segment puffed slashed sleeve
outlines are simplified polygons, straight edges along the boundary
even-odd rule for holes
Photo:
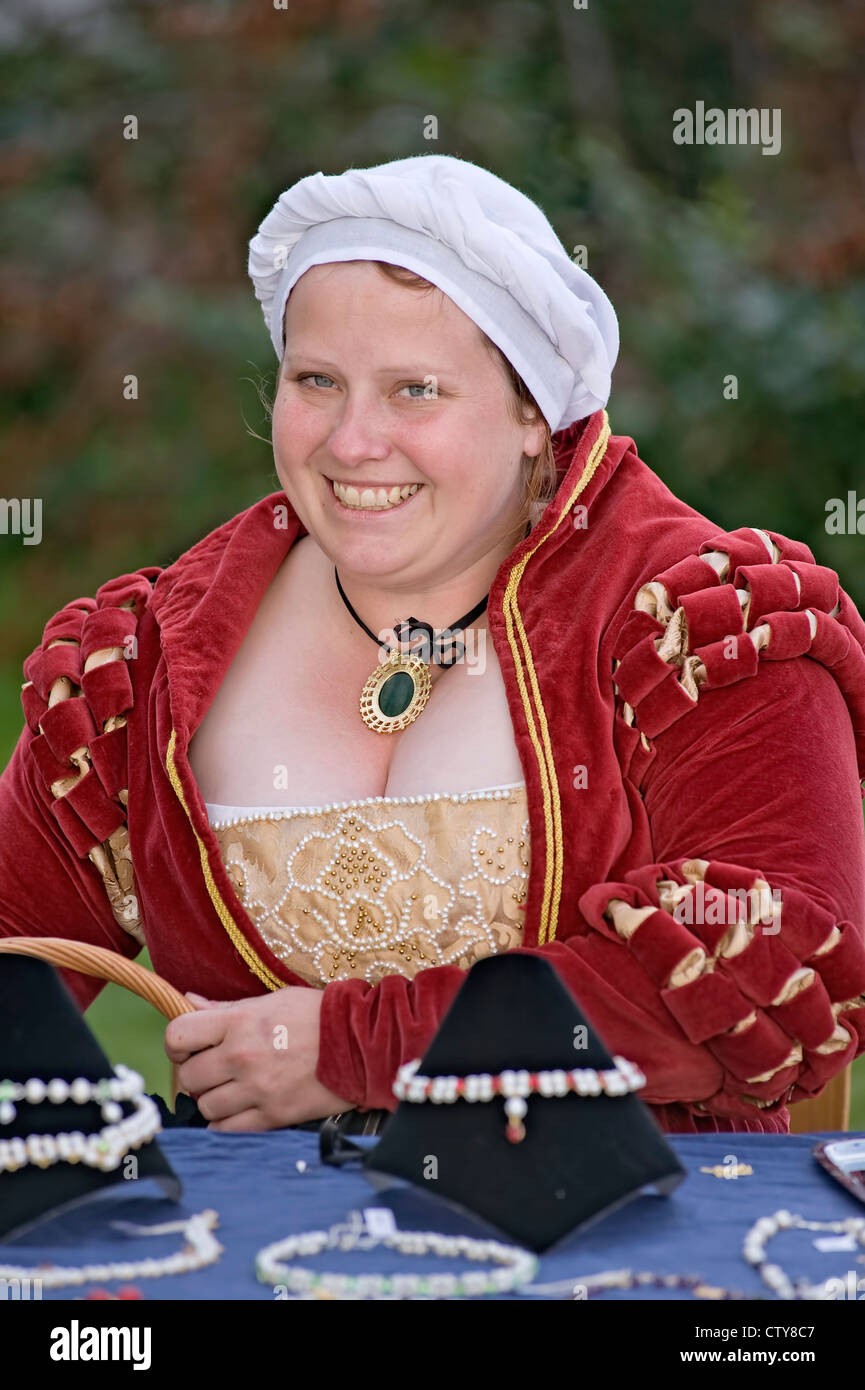
[[[773,533],[744,530],[708,540],[699,552],[642,586],[615,648],[621,743],[631,778],[642,788],[657,862],[625,875],[624,883],[595,885],[581,900],[581,910],[594,931],[626,947],[648,974],[681,1034],[716,1064],[715,1088],[678,1095],[695,1113],[744,1118],[817,1093],[865,1047],[865,844],[859,779],[865,746],[865,628],[833,571],[815,564],[807,548]]]
[[[25,661],[22,700],[26,721],[10,761],[0,777],[0,936],[58,936],[111,949],[130,958],[139,953],[143,943],[126,834],[126,715],[134,702],[129,662],[134,659],[136,628],[158,570],[151,568],[109,581],[92,597],[77,599],[57,612],[46,625],[41,643]],[[69,971],[60,972],[82,1010],[103,988],[99,980]]]
[[[616,643],[616,743],[624,773],[645,799],[655,861],[582,894],[580,934],[532,951],[549,959],[610,1047],[637,1062],[646,1074],[645,1102],[740,1126],[814,1094],[865,1048],[865,843],[859,778],[865,758],[865,626],[832,571],[815,564],[808,548],[774,534],[748,529],[715,537],[693,555],[642,585]],[[464,977],[448,966],[422,972],[412,981],[391,977],[375,987],[352,981],[328,986],[323,1000],[319,1080],[358,1105],[393,1107],[390,1085],[399,1063],[423,1052]]]

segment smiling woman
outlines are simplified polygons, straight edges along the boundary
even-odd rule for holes
[[[521,535],[526,525],[534,525],[554,495],[559,480],[552,438],[548,425],[544,421],[543,446],[537,455],[523,454],[521,461],[522,474],[520,482],[522,505],[516,521],[516,532]],[[502,372],[511,389],[507,397],[507,408],[516,426],[523,427],[543,419],[537,403],[523,380],[500,348],[481,329],[476,329],[481,343]],[[372,265],[393,283],[423,294],[441,295],[441,291],[427,279],[406,267],[383,261],[371,261]],[[439,391],[439,380],[434,372],[423,373],[420,381],[408,383],[399,389],[421,392],[412,399],[436,399]],[[278,383],[282,381],[295,359],[291,349],[287,348],[278,372]],[[341,498],[357,506],[357,499],[339,494]]]
[[[499,951],[537,952],[553,965],[609,1048],[646,1074],[643,1097],[664,1130],[788,1130],[788,1104],[817,1094],[865,1048],[865,858],[859,778],[865,773],[865,624],[832,573],[799,544],[758,524],[727,534],[671,493],[606,417],[619,331],[608,297],[568,255],[540,208],[487,170],[449,156],[427,155],[336,175],[313,174],[284,191],[250,243],[249,271],[281,369],[271,415],[278,489],[224,524],[168,567],[122,576],[55,614],[25,668],[25,729],[0,785],[0,934],[64,934],[133,955],[146,943],[156,970],[193,998],[198,1010],[168,1024],[165,1050],[213,1127],[237,1131],[312,1122],[333,1112],[391,1110],[397,1069],[423,1053],[472,964]],[[83,1006],[100,986],[71,982]]]

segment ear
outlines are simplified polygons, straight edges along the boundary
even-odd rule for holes
[[[535,458],[543,451],[549,429],[543,416],[538,416],[536,422],[526,428],[523,438],[523,453],[529,457]]]

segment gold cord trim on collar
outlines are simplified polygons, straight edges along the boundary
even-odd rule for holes
[[[516,678],[525,713],[529,735],[537,757],[541,780],[546,838],[544,891],[537,944],[542,945],[555,939],[564,867],[564,851],[559,791],[548,727],[530,647],[517,602],[517,590],[528,561],[565,520],[574,502],[588,484],[604,457],[611,433],[607,412],[603,411],[603,425],[582,473],[555,524],[513,568],[504,594],[503,605],[507,636],[513,657]],[[528,694],[521,656],[514,639],[515,625],[524,654],[524,662],[533,693],[541,736],[540,740]]]
[[[213,878],[205,845],[195,828],[184,795],[174,760],[174,751],[176,744],[176,732],[173,727],[166,751],[166,770],[172,786],[189,821],[198,845],[202,870],[209,895],[221,922],[236,949],[249,969],[271,990],[278,990],[285,987],[285,982],[277,978],[259,958],[244,936],[223,899]]]

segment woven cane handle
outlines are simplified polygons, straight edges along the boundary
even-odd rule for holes
[[[0,939],[0,953],[21,954],[43,959],[54,965],[113,982],[128,989],[150,1003],[169,1020],[184,1014],[196,1012],[196,1008],[183,995],[160,976],[111,950],[62,938],[40,937],[7,937]]]

